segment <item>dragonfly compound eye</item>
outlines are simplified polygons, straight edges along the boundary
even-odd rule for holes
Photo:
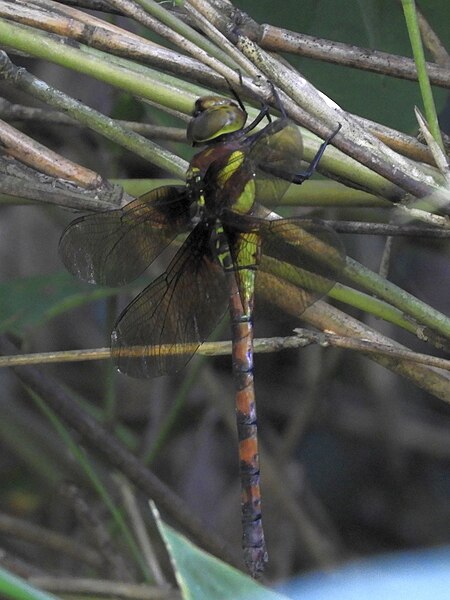
[[[211,96],[207,96],[199,99],[196,101],[192,119],[189,124],[187,130],[187,138],[190,143],[194,145],[204,144],[216,139],[221,136],[241,130],[244,126],[246,121],[247,115],[234,101],[223,98]]]

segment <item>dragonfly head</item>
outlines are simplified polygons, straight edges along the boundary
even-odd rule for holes
[[[192,118],[187,129],[187,139],[193,146],[207,144],[212,141],[216,141],[220,137],[241,130],[244,126],[248,115],[233,100],[214,96],[206,96],[198,99],[195,104]]]

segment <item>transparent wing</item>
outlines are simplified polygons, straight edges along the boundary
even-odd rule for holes
[[[134,377],[152,377],[175,372],[183,368],[198,348],[208,337],[225,312],[228,302],[227,288],[223,271],[219,263],[214,259],[210,247],[210,229],[207,224],[200,223],[191,233],[173,259],[166,272],[159,277],[131,302],[120,316],[112,333],[112,354],[120,371]]]
[[[330,228],[319,222],[311,220],[291,218],[272,221],[262,221],[259,231],[261,239],[261,258],[259,268],[263,271],[270,273],[279,279],[287,281],[297,286],[301,291],[296,308],[299,314],[328,292],[333,286],[345,266],[345,250],[339,236]],[[279,292],[268,288],[260,290],[266,300],[276,303]]]
[[[270,221],[246,215],[238,215],[229,209],[223,213],[224,226],[227,232],[237,280],[240,290],[244,289],[246,268],[252,268],[272,274],[279,280],[291,282],[300,289],[301,299],[296,308],[299,314],[329,291],[333,286],[345,266],[345,250],[339,236],[332,229],[320,222],[301,218],[282,219]],[[268,301],[276,304],[279,296],[279,288],[272,290],[268,285],[264,290],[258,285],[258,274],[255,282],[259,292]]]
[[[249,154],[248,160],[252,162],[255,166],[256,199],[264,202],[264,198],[269,198],[276,203],[280,201],[297,173],[302,171],[301,163],[303,152],[303,145],[302,138],[299,128],[291,121],[287,119],[279,119],[268,125],[266,134],[256,141]]]
[[[137,198],[120,209],[91,214],[75,219],[64,231],[60,240],[59,253],[66,268],[77,277],[90,283],[106,285],[123,285],[138,277],[174,238],[179,232],[186,231],[190,223],[190,201],[187,196],[185,186],[166,186],[151,191]]]

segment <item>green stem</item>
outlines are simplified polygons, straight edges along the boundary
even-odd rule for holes
[[[162,5],[152,0],[135,0],[145,11],[163,23],[171,30],[177,33],[206,52],[211,56],[216,58],[231,68],[236,69],[237,65],[213,43],[200,33],[179,19],[172,13],[164,8]]]
[[[0,64],[0,75],[7,79],[14,79],[16,86],[33,96],[54,107],[65,112],[90,128],[142,157],[152,163],[180,177],[184,177],[187,166],[186,162],[162,147],[123,126],[116,121],[85,105],[60,91],[53,88],[43,81],[38,79],[24,70],[16,67],[2,56],[3,60]],[[0,18],[0,42],[2,39],[2,22]]]
[[[31,27],[0,18],[0,43],[62,66],[90,76],[174,110],[187,114],[192,112],[193,103],[198,93],[186,93],[180,87],[180,81],[171,75],[165,74],[145,66],[139,65],[132,61],[109,54],[86,46],[73,40],[68,45],[65,38]]]
[[[356,261],[348,257],[346,263],[343,275],[356,284],[396,307],[405,314],[413,318],[421,325],[429,327],[444,336],[450,338],[450,319],[441,313],[395,285],[373,272]]]
[[[281,200],[275,200],[271,194],[263,195],[266,190],[262,189],[262,193],[258,200],[268,207],[297,207],[301,206],[322,207],[364,207],[391,208],[391,203],[379,197],[360,190],[349,188],[337,182],[328,180],[309,180],[298,186],[291,185],[283,196]],[[110,179],[113,184],[120,185],[129,195],[139,196],[155,188],[167,185],[180,185],[180,179],[159,179]],[[291,213],[280,212],[284,217]]]
[[[426,64],[422,42],[417,17],[415,4],[414,0],[402,0],[402,4],[409,36],[416,66],[418,75],[418,79],[428,126],[434,138],[441,148],[444,148],[435,105],[429,78],[426,68]]]
[[[327,295],[346,304],[362,310],[374,316],[403,328],[411,333],[416,334],[417,326],[409,320],[404,317],[403,312],[379,299],[339,283],[336,283]]]

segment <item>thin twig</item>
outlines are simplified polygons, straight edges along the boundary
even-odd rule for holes
[[[445,239],[450,237],[450,228],[433,228],[410,225],[397,225],[381,223],[375,223],[352,221],[338,221],[324,220],[323,222],[339,233],[392,236],[419,237]]]
[[[391,357],[404,359],[430,366],[450,370],[450,360],[419,353],[405,349],[401,350],[391,345],[378,343],[325,333],[318,333],[306,330],[296,329],[297,335],[284,337],[258,338],[254,339],[254,353],[270,353],[282,350],[300,348],[312,344],[318,344],[324,347],[337,347],[369,353],[385,354]],[[6,356],[0,357],[0,368],[26,365],[103,360],[111,358],[111,350],[107,348],[38,353]],[[231,354],[231,341],[215,342],[204,342],[197,351],[198,354],[208,356],[221,356]],[[144,346],[131,348],[129,353],[134,354],[138,351],[142,354],[152,351],[152,346]],[[160,354],[169,354],[173,352],[173,345],[158,346]],[[190,345],[178,344],[177,349],[181,354],[189,351]]]

